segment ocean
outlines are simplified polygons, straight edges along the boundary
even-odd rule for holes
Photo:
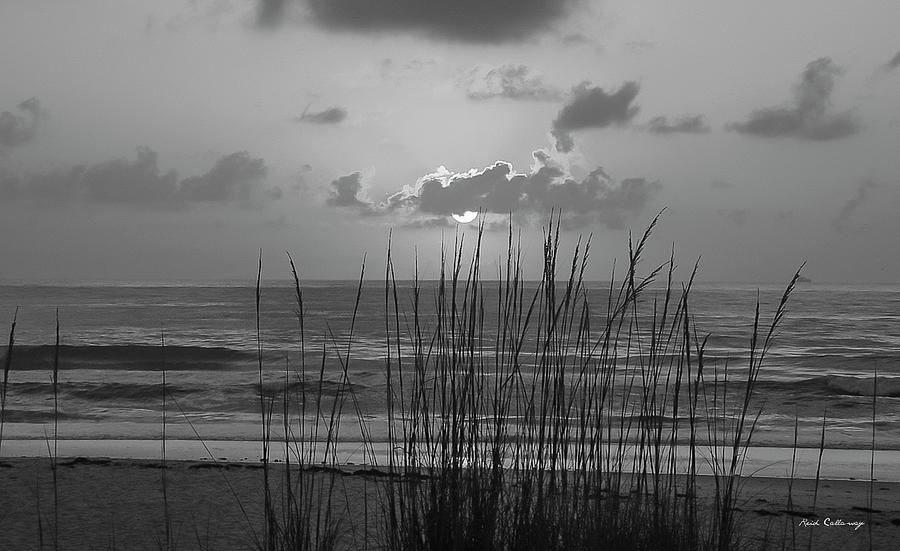
[[[167,438],[221,441],[252,441],[260,438],[260,409],[254,284],[246,282],[217,282],[202,284],[7,284],[0,286],[0,319],[7,333],[17,307],[18,316],[3,439],[9,440],[44,440],[53,434],[53,399],[51,373],[57,308],[60,322],[59,439],[77,441],[154,440],[160,438],[163,407],[162,374],[165,365]],[[762,407],[753,439],[754,446],[792,446],[795,422],[800,446],[818,447],[824,414],[827,448],[871,449],[874,389],[876,447],[887,451],[900,448],[900,286],[846,286],[800,283],[792,296],[786,317],[760,373],[753,407]],[[745,371],[755,304],[759,296],[763,322],[770,318],[784,287],[729,284],[698,284],[692,291],[691,307],[699,335],[708,334],[707,366],[729,366],[733,378]],[[304,281],[306,371],[315,379],[321,369],[326,382],[315,390],[338,393],[342,371],[338,357],[346,353],[357,290],[356,282]],[[365,282],[353,331],[348,370],[360,414],[374,425],[385,416],[385,299],[383,282]],[[264,282],[261,298],[261,338],[266,390],[282,388],[286,368],[297,385],[300,362],[300,336],[294,290],[288,282]],[[588,284],[588,299],[592,304],[605,305],[609,284]],[[400,311],[410,310],[412,282],[399,282]],[[422,303],[433,302],[433,284],[423,284]],[[487,303],[496,284],[485,281]],[[648,290],[648,297],[660,296],[661,291]],[[341,439],[354,439],[349,429]],[[384,438],[376,428],[371,437]],[[485,333],[494,325],[487,319]]]

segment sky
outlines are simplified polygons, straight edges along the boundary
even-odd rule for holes
[[[438,275],[441,245],[450,246],[457,235],[472,244],[483,221],[485,274],[496,274],[511,225],[522,234],[529,269],[536,269],[544,226],[559,212],[563,252],[571,251],[579,236],[592,236],[590,278],[603,280],[627,252],[628,232],[638,234],[664,209],[648,250],[648,266],[666,260],[673,247],[684,276],[699,257],[701,281],[783,282],[805,261],[805,275],[820,282],[898,283],[900,276],[900,43],[900,3],[817,0],[774,4],[765,2],[578,0],[274,0],[46,1],[0,0],[0,280],[126,280],[241,279],[254,277],[260,248],[267,278],[289,277],[285,251],[292,252],[305,279],[357,278],[364,253],[370,278],[382,275],[389,234],[399,277],[411,277],[416,260],[423,278]],[[468,225],[456,220],[469,211],[482,213]]]

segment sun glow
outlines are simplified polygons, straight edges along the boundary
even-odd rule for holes
[[[465,224],[469,223],[473,221],[477,218],[479,212],[473,211],[466,211],[462,214],[452,214],[452,217],[459,223]]]

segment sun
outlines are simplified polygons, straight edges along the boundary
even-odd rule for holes
[[[462,214],[452,214],[452,216],[458,223],[467,224],[475,220],[478,216],[478,212],[474,211],[466,211]]]

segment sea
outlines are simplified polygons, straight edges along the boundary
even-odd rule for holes
[[[8,451],[11,441],[29,441],[44,446],[52,438],[72,442],[159,441],[164,424],[167,439],[254,442],[260,439],[259,349],[262,353],[264,389],[277,389],[302,366],[312,379],[322,373],[324,393],[337,392],[345,365],[355,391],[353,413],[369,421],[385,417],[385,283],[373,281],[362,284],[356,316],[357,281],[303,281],[304,335],[302,356],[295,290],[289,281],[262,282],[258,332],[255,281],[171,283],[8,283],[0,285],[0,355],[6,357],[6,336],[15,315],[16,325],[2,438]],[[900,451],[900,285],[834,285],[800,282],[790,298],[787,313],[760,370],[753,403],[760,408],[752,445],[762,447],[819,446],[824,427],[826,449],[860,450],[876,449]],[[690,293],[696,333],[709,336],[706,352],[708,366],[731,366],[735,373],[746,367],[756,304],[759,299],[763,322],[771,318],[784,286],[697,283]],[[54,403],[52,371],[58,314],[60,343],[58,396]],[[587,284],[588,301],[606,305],[609,283]],[[413,282],[398,282],[398,302],[401,312],[411,309]],[[434,283],[422,284],[421,301],[434,301]],[[662,290],[647,289],[649,296],[661,296]],[[497,284],[485,281],[488,291]],[[377,430],[370,437],[383,438]]]

